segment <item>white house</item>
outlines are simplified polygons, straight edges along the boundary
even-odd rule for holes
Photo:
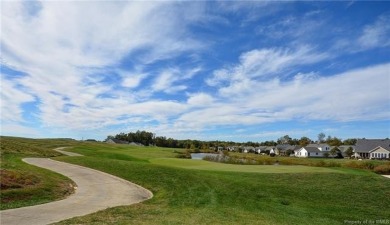
[[[323,153],[325,152],[320,151],[318,148],[314,147],[303,147],[295,151],[295,156],[298,157],[304,158],[313,157],[323,157]]]
[[[244,147],[243,148],[243,153],[246,153],[255,152],[255,148],[252,146],[246,146]]]
[[[324,143],[320,143],[322,144],[310,144],[305,147],[313,147],[317,148],[321,151],[323,152],[327,152],[331,150],[331,148],[328,144]]]

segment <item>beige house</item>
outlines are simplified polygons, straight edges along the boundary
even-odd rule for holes
[[[389,159],[390,157],[390,151],[380,146],[379,146],[375,148],[370,151],[369,150],[370,158],[371,159]]]
[[[356,158],[377,159],[388,159],[390,158],[389,154],[390,150],[390,139],[358,139],[354,150],[354,157]]]

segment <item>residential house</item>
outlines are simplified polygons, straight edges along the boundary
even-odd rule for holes
[[[255,153],[262,154],[266,154],[266,152],[271,153],[271,152],[275,153],[275,147],[273,146],[260,146],[255,148]]]
[[[313,147],[317,148],[322,152],[327,152],[331,150],[331,148],[328,144],[324,143],[319,143],[321,144],[316,143],[314,144],[310,144],[305,147]]]
[[[239,151],[239,146],[228,146],[227,149],[228,151],[232,151],[237,152]]]
[[[105,140],[106,143],[115,144],[130,144],[128,143],[130,142],[121,140],[114,138],[109,138]]]
[[[389,159],[390,157],[390,139],[358,139],[356,143],[354,154],[354,157],[358,158],[375,159]]]
[[[337,149],[339,149],[343,157],[348,157],[348,154],[347,156],[346,151],[350,148],[352,148],[353,151],[355,151],[355,146],[353,145],[340,145],[342,146],[338,146]],[[331,148],[333,148],[332,146]]]
[[[298,157],[306,157],[304,158],[311,157],[323,157],[325,152],[320,150],[319,148],[315,147],[309,147],[305,146],[307,147],[302,147],[299,149],[295,151],[295,156]]]
[[[269,146],[258,146],[260,147],[255,147],[255,153],[260,154],[261,152],[265,152],[266,150]]]
[[[275,149],[275,153],[276,155],[280,155],[284,156],[287,155],[287,151],[289,150],[293,151],[297,148],[296,147],[295,145],[285,144],[279,144],[277,145],[276,145]]]
[[[255,152],[255,148],[252,146],[245,146],[241,149],[243,149],[243,153],[248,153],[253,152],[254,153]]]

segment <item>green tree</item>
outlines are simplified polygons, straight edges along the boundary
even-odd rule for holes
[[[301,137],[301,139],[299,141],[299,145],[303,147],[304,147],[311,143],[311,142],[310,138],[306,137]]]
[[[343,144],[346,145],[355,145],[357,141],[357,139],[353,138],[351,139],[347,139],[343,141]]]
[[[324,143],[324,142],[326,135],[322,132],[318,134],[318,142],[320,143]]]
[[[345,154],[349,157],[351,157],[353,154],[353,148],[352,147],[348,147],[346,151],[345,150]]]
[[[338,151],[340,150],[336,147],[333,147],[330,151],[329,153],[333,156],[336,156]]]
[[[338,137],[333,137],[333,138],[329,136],[327,139],[327,141],[326,141],[328,145],[332,146],[336,146],[337,147],[341,145],[342,145],[342,143],[341,139],[336,138]]]
[[[277,142],[279,144],[288,144],[292,139],[289,135],[285,135],[285,136],[279,138]]]

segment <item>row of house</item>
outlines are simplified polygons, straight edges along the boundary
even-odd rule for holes
[[[130,142],[118,139],[113,138],[109,138],[104,141],[105,143],[114,144],[124,144],[136,146],[144,146],[143,144],[134,142]]]
[[[343,157],[347,157],[346,151],[351,148],[353,152],[352,157],[356,158],[371,159],[390,159],[390,139],[358,139],[355,145],[344,145],[336,147]],[[295,151],[295,157],[324,157],[325,153],[329,153],[329,152],[333,147],[326,144],[312,144],[301,148]]]
[[[243,153],[259,153],[269,151],[269,153],[274,153],[277,155],[288,156],[303,157],[305,158],[310,157],[326,157],[326,155],[330,155],[330,150],[335,146],[330,146],[324,142],[320,144],[310,144],[304,147],[296,146],[295,145],[283,144],[275,146],[264,146],[254,147],[248,146],[242,147],[232,146],[227,148],[227,150],[232,151],[238,151],[238,148],[241,148]],[[343,157],[347,157],[347,150],[352,148],[352,157],[356,158],[371,159],[390,159],[390,139],[358,139],[355,145],[343,145],[336,147],[338,151]]]

